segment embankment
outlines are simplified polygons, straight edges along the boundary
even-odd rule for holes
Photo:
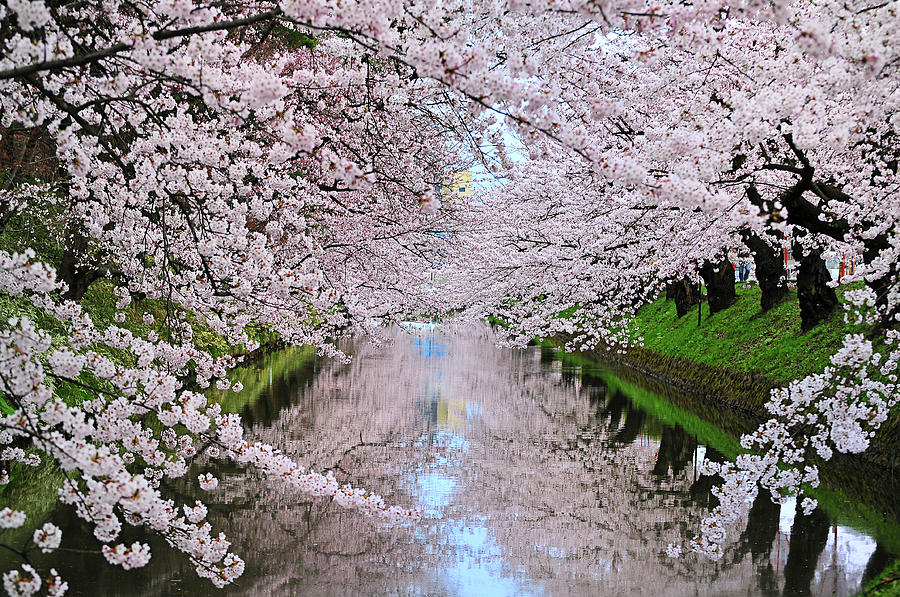
[[[845,333],[859,330],[844,322],[844,311],[835,312],[831,318],[805,333],[801,331],[799,313],[795,293],[790,293],[785,301],[766,313],[759,313],[759,288],[752,286],[738,287],[738,301],[731,307],[710,317],[707,304],[703,303],[699,325],[696,310],[681,318],[676,317],[674,302],[661,298],[639,310],[632,333],[644,344],[621,352],[599,349],[582,353],[587,358],[637,372],[644,382],[659,386],[649,389],[663,395],[669,394],[674,404],[693,412],[702,413],[726,431],[740,435],[768,418],[765,405],[772,389],[785,386],[791,381],[821,370],[829,363],[830,356],[839,348]],[[850,462],[879,467],[891,471],[900,464],[900,413],[896,410],[878,432],[865,453],[848,458]]]

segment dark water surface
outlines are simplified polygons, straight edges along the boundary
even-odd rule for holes
[[[711,480],[696,473],[702,457],[722,458],[679,426],[663,424],[595,370],[561,363],[556,352],[539,346],[520,351],[496,348],[486,329],[467,337],[445,336],[427,327],[414,336],[396,334],[394,344],[377,347],[364,343],[346,347],[354,359],[348,366],[297,351],[278,354],[243,372],[245,391],[228,404],[244,416],[249,435],[277,446],[303,464],[383,495],[389,503],[421,507],[426,514],[420,523],[391,527],[321,500],[310,502],[288,486],[263,480],[257,473],[219,465],[220,489],[200,496],[195,483],[180,486],[183,500],[206,499],[214,529],[224,531],[247,566],[237,585],[220,592],[196,576],[185,558],[156,541],[149,566],[129,573],[105,564],[88,530],[64,506],[52,517],[64,530],[64,547],[53,561],[76,595],[432,595],[496,596],[517,595],[850,595],[891,554],[870,534],[845,526],[820,509],[807,517],[795,515],[793,504],[781,507],[758,498],[748,518],[731,530],[726,555],[717,563],[691,554],[675,561],[662,554],[667,543],[689,539],[712,502]]]

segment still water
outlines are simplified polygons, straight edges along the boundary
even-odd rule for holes
[[[711,479],[697,475],[697,466],[703,457],[723,458],[677,425],[662,424],[598,371],[561,363],[556,352],[539,346],[523,350],[498,349],[487,328],[466,336],[447,336],[427,328],[414,335],[395,333],[392,343],[376,347],[365,342],[344,346],[353,363],[342,364],[298,351],[279,353],[242,372],[245,390],[226,405],[243,415],[249,436],[274,444],[303,464],[383,495],[388,503],[421,507],[425,514],[421,522],[392,527],[323,501],[311,502],[284,485],[264,481],[253,472],[219,465],[220,489],[205,495],[214,529],[224,530],[248,565],[237,585],[220,592],[198,578],[184,559],[157,542],[149,566],[129,573],[105,565],[86,529],[64,508],[53,514],[66,538],[55,563],[76,595],[448,595],[496,597],[516,595],[850,595],[891,554],[869,534],[845,526],[823,511],[797,517],[792,504],[782,507],[758,498],[748,518],[732,529],[727,553],[718,563],[694,556],[671,560],[662,553],[669,542],[689,539],[712,502]],[[181,496],[190,504],[199,490],[185,482]]]

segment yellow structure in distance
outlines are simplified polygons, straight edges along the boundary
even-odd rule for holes
[[[442,185],[442,202],[451,203],[458,201],[462,201],[466,203],[470,202],[473,189],[473,174],[471,170],[464,170],[452,174]]]

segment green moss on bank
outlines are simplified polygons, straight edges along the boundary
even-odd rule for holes
[[[897,559],[890,565],[868,583],[865,587],[858,595],[858,597],[895,597],[900,596],[900,559]]]
[[[671,401],[637,384],[629,382],[616,372],[608,369],[591,358],[577,354],[564,352],[560,349],[557,356],[563,363],[580,366],[598,378],[611,391],[619,391],[640,408],[668,426],[679,426],[702,443],[715,449],[726,457],[732,459],[742,452],[738,438],[721,429],[720,427],[685,409],[680,408]],[[555,348],[560,348],[552,343],[546,344]]]
[[[662,297],[640,309],[633,324],[634,337],[642,336],[644,347],[654,352],[681,357],[699,363],[745,372],[762,372],[773,381],[784,383],[820,370],[828,364],[830,356],[840,347],[846,333],[860,331],[859,327],[845,323],[843,309],[838,308],[829,319],[804,334],[800,328],[800,313],[795,290],[791,291],[783,302],[765,313],[760,313],[760,290],[758,286],[740,285],[737,289],[737,302],[729,308],[710,316],[708,303],[702,303],[702,320],[699,328],[696,307],[681,318],[677,318],[675,303]],[[839,289],[839,299],[844,292]]]
[[[287,378],[290,372],[312,365],[316,358],[315,348],[308,346],[302,347],[288,347],[266,355],[251,366],[234,369],[228,377],[235,383],[240,383],[244,387],[237,394],[230,390],[223,390],[210,389],[205,393],[209,398],[221,404],[224,413],[239,413],[247,407],[255,404],[271,385],[273,381]]]

